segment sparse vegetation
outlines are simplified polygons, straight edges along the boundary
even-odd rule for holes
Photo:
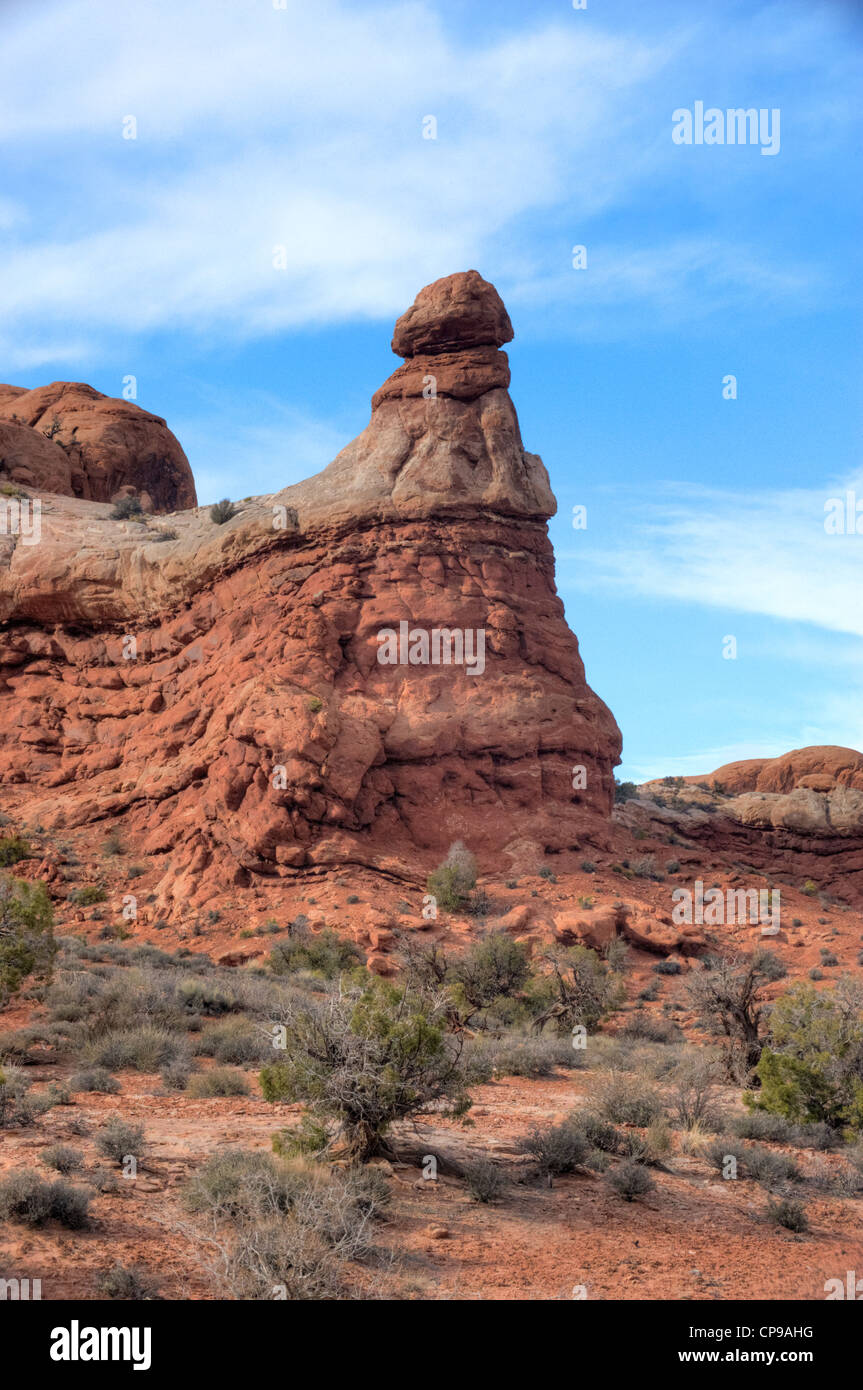
[[[222,525],[229,521],[237,514],[236,509],[230,499],[225,498],[212,505],[209,511],[210,520],[217,525]]]

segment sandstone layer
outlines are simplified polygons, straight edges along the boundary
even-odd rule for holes
[[[178,510],[165,528],[149,520],[111,521],[105,504],[56,496],[44,498],[39,545],[0,536],[0,711],[0,779],[28,791],[29,817],[53,828],[123,824],[143,851],[165,863],[157,897],[166,912],[216,898],[226,884],[247,885],[316,865],[356,862],[419,877],[460,837],[489,865],[505,866],[520,854],[600,844],[606,836],[621,738],[611,713],[586,684],[582,660],[554,586],[554,559],[545,524],[556,508],[542,460],[524,450],[500,345],[513,335],[498,293],[473,270],[427,287],[397,326],[394,345],[412,355],[375,396],[369,426],[317,477],[242,505],[227,525],[215,526],[206,510]],[[485,634],[484,670],[457,664],[381,664],[379,633],[416,630]],[[434,393],[416,391],[416,372],[437,377]],[[573,791],[573,768],[585,769]]]

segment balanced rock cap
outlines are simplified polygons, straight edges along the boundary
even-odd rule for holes
[[[507,311],[496,289],[475,270],[467,270],[440,279],[421,289],[414,303],[396,322],[391,346],[394,353],[404,358],[452,352],[479,347],[500,347],[514,338],[513,330]]]

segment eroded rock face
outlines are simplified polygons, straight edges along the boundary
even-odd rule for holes
[[[165,539],[153,522],[112,522],[104,505],[53,498],[43,511],[40,545],[0,547],[0,616],[14,623],[0,639],[0,779],[28,791],[28,817],[57,828],[123,819],[142,852],[165,857],[159,907],[176,913],[219,896],[227,884],[249,885],[308,866],[354,862],[421,876],[460,837],[488,867],[504,868],[533,843],[538,852],[601,843],[606,834],[621,737],[611,713],[586,684],[582,662],[554,586],[554,561],[545,523],[556,507],[541,460],[523,450],[515,409],[497,379],[476,395],[377,394],[370,424],[320,475],[269,497],[253,499],[221,528],[204,512],[178,512]],[[403,348],[467,345],[466,355],[491,353],[512,332],[498,295],[473,271],[423,290],[413,319],[396,335]],[[382,632],[402,633],[457,633],[466,644],[483,634],[483,662],[411,661],[381,662]],[[586,787],[573,791],[573,768],[585,768]],[[457,641],[441,638],[437,650],[458,656]]]
[[[712,773],[685,778],[672,786],[660,779],[644,785],[645,799],[617,813],[627,824],[654,822],[716,852],[790,878],[800,886],[810,881],[852,903],[863,902],[863,753],[839,746],[812,746],[771,759],[752,759],[726,765]]]
[[[106,503],[126,489],[141,495],[146,510],[169,511],[196,506],[196,495],[191,470],[184,452],[164,420],[127,401],[107,397],[82,383],[57,382],[32,390],[0,385],[0,426],[5,431],[0,441],[1,474],[36,490]],[[59,464],[57,449],[65,456],[66,465]]]

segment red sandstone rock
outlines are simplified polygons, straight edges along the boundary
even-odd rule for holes
[[[504,305],[495,287],[481,277],[477,271],[471,270],[439,279],[421,290],[412,306],[397,320],[392,341],[392,350],[396,355],[407,358],[430,353],[444,353],[485,346],[500,347],[513,339],[513,329]]]
[[[9,482],[20,486],[26,491],[32,490],[72,495],[71,468],[69,458],[60,446],[40,432],[22,424],[0,420],[0,483]]]
[[[107,397],[81,383],[57,382],[32,390],[7,386],[0,387],[0,421],[16,431],[17,449],[9,436],[0,437],[0,457],[4,458],[3,470],[13,478],[27,471],[32,477],[20,479],[40,490],[100,502],[112,501],[125,487],[146,498],[154,510],[169,511],[197,505],[193,478],[186,456],[164,420],[127,401]],[[59,448],[66,459],[65,469],[57,459],[52,449]],[[27,429],[30,439],[20,433],[20,426]],[[39,445],[33,444],[32,435],[38,435]]]
[[[685,778],[686,782],[720,786],[730,795],[748,791],[771,792],[789,792],[799,788],[825,792],[844,785],[863,791],[863,752],[837,746],[811,746],[791,751],[773,759],[750,759],[724,765],[711,774]]]
[[[505,388],[495,384],[474,399],[384,398],[368,426],[320,475],[267,498],[251,499],[224,527],[191,510],[171,516],[177,538],[163,544],[142,521],[112,522],[104,505],[55,497],[43,508],[41,544],[0,549],[0,616],[12,624],[0,638],[0,781],[33,786],[31,817],[57,829],[125,819],[142,852],[165,860],[157,910],[168,917],[209,901],[221,891],[291,876],[304,866],[364,863],[424,877],[456,838],[465,840],[487,867],[504,867],[518,845],[532,845],[533,864],[545,852],[601,841],[606,834],[621,736],[608,709],[592,692],[554,585],[554,560],[545,522],[556,508],[542,462],[523,448],[515,411]],[[464,664],[381,665],[379,633],[405,621],[410,629],[485,632],[484,671],[472,675]],[[451,337],[459,320],[468,339],[506,332],[493,296],[483,289],[465,317],[446,309],[439,337]],[[432,287],[443,304],[462,304],[464,276]],[[572,793],[572,767],[587,769],[587,789]],[[427,305],[421,333],[437,343]]]

